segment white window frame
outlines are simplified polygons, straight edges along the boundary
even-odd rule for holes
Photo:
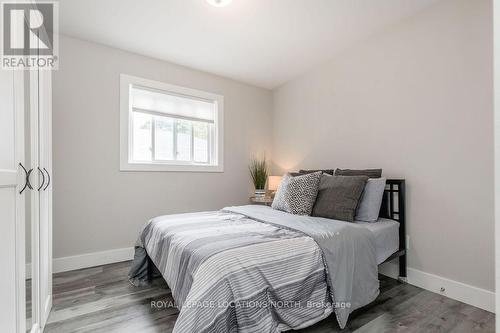
[[[120,171],[154,171],[187,172],[223,172],[224,168],[223,163],[224,159],[223,150],[224,145],[223,128],[223,121],[224,97],[220,95],[165,83],[141,78],[124,74],[120,74]],[[133,112],[130,100],[130,91],[132,86],[136,86],[163,91],[170,93],[184,95],[190,97],[213,101],[215,106],[214,127],[212,145],[209,144],[209,163],[200,163],[181,161],[150,161],[141,162],[132,160],[133,142]],[[153,110],[144,110],[143,112],[148,114],[169,117],[169,115],[156,112]],[[192,154],[194,147],[191,147]]]

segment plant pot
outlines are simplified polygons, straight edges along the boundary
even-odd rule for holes
[[[255,196],[256,198],[260,198],[265,197],[266,193],[267,192],[263,189],[256,189],[255,192]]]

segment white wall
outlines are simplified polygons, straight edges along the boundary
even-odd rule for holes
[[[228,205],[246,204],[252,190],[247,165],[252,154],[269,150],[270,141],[272,96],[269,91],[191,69],[107,47],[62,36],[60,43],[60,69],[54,73],[53,101],[54,183],[54,258],[128,247],[133,246],[141,226],[150,218],[162,214],[219,209]],[[225,153],[224,173],[136,172],[119,172],[119,76],[121,72],[127,74],[224,95],[225,101]]]
[[[409,267],[489,290],[494,290],[494,210],[493,197],[492,6],[490,0],[449,0],[444,1],[385,31],[352,47],[328,62],[277,89],[274,95],[273,134],[273,158],[279,170],[289,170],[301,167],[320,168],[353,168],[382,167],[387,177],[404,177],[407,181],[408,234],[411,238]]]

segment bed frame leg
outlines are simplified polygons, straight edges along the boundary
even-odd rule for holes
[[[407,271],[406,254],[399,257],[399,275],[398,279],[400,282],[407,283]]]

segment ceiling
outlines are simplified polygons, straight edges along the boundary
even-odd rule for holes
[[[227,7],[215,8],[203,0],[64,0],[60,4],[60,30],[62,34],[107,45],[227,77],[261,87],[272,89],[303,73],[317,64],[323,62],[347,46],[405,18],[432,4],[438,0],[235,0]]]

